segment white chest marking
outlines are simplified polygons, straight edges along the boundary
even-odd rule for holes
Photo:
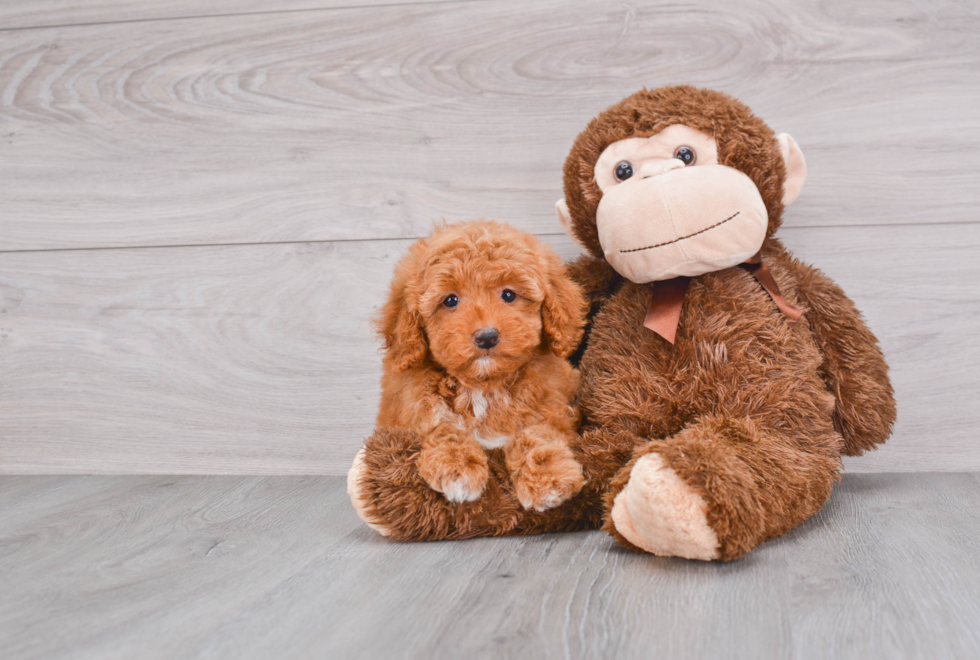
[[[471,406],[473,414],[477,419],[483,419],[486,414],[488,406],[488,402],[487,398],[483,392],[479,390],[473,390],[471,396]]]
[[[475,431],[473,433],[474,438],[478,441],[483,448],[488,449],[495,449],[504,446],[510,437],[505,435],[488,437],[489,438],[481,436],[479,432]]]

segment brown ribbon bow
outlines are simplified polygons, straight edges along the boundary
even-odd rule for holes
[[[690,277],[682,276],[668,280],[656,282],[651,300],[643,325],[673,344],[676,336],[676,332],[685,295],[690,282]],[[752,274],[771,297],[777,306],[789,320],[791,326],[802,316],[802,311],[790,303],[782,294],[775,280],[763,261],[760,252],[739,265]]]

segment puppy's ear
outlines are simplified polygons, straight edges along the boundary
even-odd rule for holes
[[[559,356],[566,357],[572,355],[579,346],[586,321],[587,303],[580,288],[569,278],[559,257],[552,253],[546,261],[546,271],[547,283],[542,308],[543,331],[551,349]]]
[[[386,353],[384,361],[391,365],[393,372],[397,373],[418,365],[424,360],[428,352],[428,344],[423,329],[422,317],[418,307],[418,297],[415,291],[414,275],[416,270],[414,259],[410,256],[404,259],[397,268],[387,301],[374,321],[375,328],[383,340]]]

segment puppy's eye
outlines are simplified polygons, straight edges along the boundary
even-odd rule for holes
[[[458,297],[454,294],[450,294],[452,295],[447,296],[443,302],[443,305],[448,308],[453,308],[457,306],[459,302]]]
[[[615,174],[616,178],[620,181],[624,181],[632,177],[633,173],[632,165],[627,161],[621,161],[616,165]]]
[[[501,294],[502,300],[507,303],[512,303],[517,299],[517,295],[513,290],[505,289]]]
[[[685,166],[693,165],[696,161],[696,152],[690,146],[681,146],[674,150],[673,158],[681,160]]]

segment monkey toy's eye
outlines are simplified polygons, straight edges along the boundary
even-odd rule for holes
[[[624,181],[632,177],[633,173],[632,165],[627,161],[622,161],[617,164],[615,172],[616,178],[620,181]]]
[[[517,295],[513,290],[505,289],[501,294],[502,300],[507,303],[512,303],[517,299]]]
[[[686,167],[692,165],[696,162],[696,152],[691,147],[685,146],[679,146],[674,152],[673,157],[682,161]]]
[[[454,308],[458,305],[459,301],[458,297],[454,294],[450,294],[452,295],[447,296],[443,302],[443,305],[448,308]]]

